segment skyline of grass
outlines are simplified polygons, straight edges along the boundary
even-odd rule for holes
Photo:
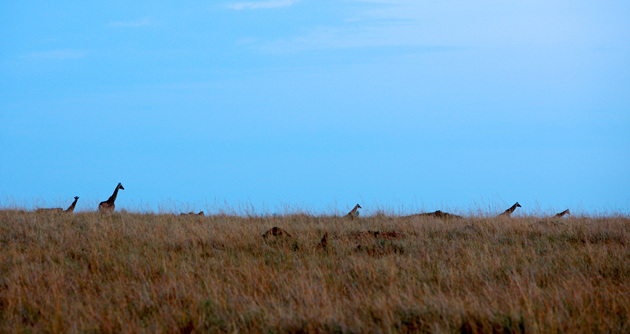
[[[469,217],[475,216],[492,217],[501,213],[514,203],[496,200],[490,201],[483,200],[471,202],[470,206],[462,207],[446,203],[436,204],[415,201],[405,202],[400,201],[395,204],[388,203],[384,204],[366,201],[358,201],[354,203],[340,203],[333,201],[327,204],[318,206],[294,203],[284,203],[273,205],[263,203],[257,204],[247,202],[229,203],[223,200],[187,202],[168,199],[156,203],[128,200],[117,200],[115,212],[158,214],[174,214],[204,211],[205,214],[214,215],[226,214],[241,216],[251,216],[305,214],[327,216],[345,215],[355,204],[359,203],[364,207],[360,211],[362,216],[370,216],[378,214],[401,216],[439,210]],[[551,207],[537,202],[524,204],[519,201],[523,207],[517,209],[513,216],[524,217],[530,216],[539,217],[552,216],[569,208],[572,216],[593,217],[630,216],[630,203],[616,207],[603,207],[587,206],[583,204],[573,207]],[[49,201],[41,199],[17,199],[11,196],[0,197],[0,210],[16,210],[33,211],[39,208],[46,208],[59,207],[65,209],[72,203],[71,199],[57,199]],[[75,212],[82,213],[97,211],[98,205],[103,199],[92,197],[86,198],[80,197]]]

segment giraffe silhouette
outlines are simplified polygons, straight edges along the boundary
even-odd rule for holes
[[[498,216],[505,216],[509,217],[515,211],[517,207],[521,207],[521,206],[517,201],[513,206],[506,210]]]
[[[363,208],[358,204],[345,216],[348,217],[352,220],[358,218],[359,214],[358,208],[359,209]]]
[[[568,208],[567,210],[565,210],[555,215],[554,217],[563,217],[565,215],[569,215],[571,214]]]
[[[67,212],[72,213],[76,205],[77,201],[79,197],[75,196],[75,199],[73,203],[65,211],[61,208],[42,208],[36,209],[36,212]]]
[[[79,198],[80,197],[76,196],[75,195],[73,203],[64,211],[72,214],[76,206],[77,202]]]
[[[113,212],[115,208],[115,204],[114,203],[116,199],[119,189],[124,191],[124,188],[121,183],[118,183],[118,184],[115,189],[114,192],[107,201],[104,201],[100,203],[98,208],[99,212]]]

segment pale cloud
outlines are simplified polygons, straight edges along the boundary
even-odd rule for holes
[[[60,60],[77,59],[85,57],[89,52],[85,50],[69,49],[58,49],[60,50],[55,50],[41,51],[31,52],[23,58],[38,59],[53,59]]]
[[[449,50],[456,46],[462,46],[459,40],[450,37],[444,28],[440,27],[433,16],[435,12],[432,2],[412,0],[348,0],[352,5],[353,11],[345,11],[348,15],[336,24],[315,26],[308,29],[301,29],[305,32],[296,36],[288,36],[266,41],[261,41],[248,45],[266,53],[287,53],[314,50],[337,49],[350,49],[374,47],[413,47],[427,51],[440,51]],[[447,29],[453,25],[446,25]]]
[[[118,21],[110,22],[108,25],[112,27],[136,27],[149,26],[154,24],[149,20],[150,19],[144,18],[142,19],[135,20],[129,21]]]
[[[247,9],[251,10],[256,9],[264,9],[285,7],[290,6],[297,2],[297,0],[269,0],[267,1],[241,2],[233,3],[228,5],[228,8],[236,10],[243,10]]]
[[[600,25],[591,19],[595,16],[573,5],[568,1],[552,2],[544,0],[518,0],[514,1],[488,0],[481,3],[469,0],[435,1],[400,0],[352,0],[355,2],[367,4],[347,20],[355,24],[375,25],[373,23],[380,23],[383,29],[390,30],[388,25],[406,26],[405,30],[416,35],[415,40],[430,44],[477,46],[553,47],[571,43],[577,46],[585,36],[593,35],[592,31],[597,30]],[[590,22],[592,27],[586,28]]]
[[[432,40],[418,33],[419,27],[412,25],[395,25],[387,27],[375,26],[348,28],[319,27],[315,29],[308,34],[291,38],[281,39],[264,43],[258,43],[252,42],[249,46],[265,53],[276,54],[300,52],[318,50],[343,49],[354,49],[376,47],[410,47],[419,52],[446,52],[459,51],[463,47]]]
[[[445,50],[453,48],[484,47],[555,47],[572,43],[577,46],[580,38],[594,34],[586,31],[578,25],[580,14],[570,10],[567,4],[557,4],[543,0],[519,1],[507,3],[500,0],[488,0],[485,6],[481,6],[476,2],[468,0],[455,0],[447,2],[408,0],[347,0],[354,3],[351,11],[345,11],[348,15],[334,24],[307,27],[298,35],[281,37],[274,40],[259,43],[253,46],[264,52],[273,53],[296,52],[312,50],[361,48],[372,47],[412,47],[429,50]]]

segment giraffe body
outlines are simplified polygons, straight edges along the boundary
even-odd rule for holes
[[[353,220],[359,217],[359,213],[358,209],[359,209],[363,208],[358,204],[345,216]]]
[[[106,201],[104,201],[100,203],[98,208],[99,212],[113,212],[115,208],[115,202],[118,192],[119,189],[124,191],[124,188],[121,183],[118,183],[112,196]]]

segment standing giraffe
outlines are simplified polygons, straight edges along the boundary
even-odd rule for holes
[[[568,208],[567,210],[565,210],[555,215],[554,217],[563,217],[565,215],[570,215],[570,212]]]
[[[521,206],[517,201],[513,206],[506,210],[498,216],[511,216],[511,214],[515,211],[517,207],[521,207]]]
[[[98,208],[99,212],[113,212],[115,208],[115,204],[114,203],[116,199],[117,195],[119,189],[124,190],[124,188],[121,183],[118,183],[112,196],[106,201],[104,201],[100,203]]]
[[[80,197],[76,196],[75,195],[73,203],[64,211],[72,214],[74,210],[76,205],[79,198]]]
[[[357,218],[358,218],[359,214],[358,208],[359,209],[363,208],[358,204],[345,216],[353,220]]]

